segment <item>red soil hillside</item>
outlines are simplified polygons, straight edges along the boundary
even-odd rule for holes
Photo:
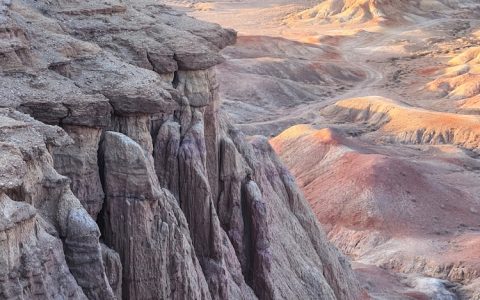
[[[413,147],[390,145],[372,146],[358,138],[346,137],[341,131],[327,128],[318,130],[309,125],[297,125],[285,131],[270,141],[273,147],[295,176],[320,221],[326,228],[330,239],[341,249],[359,262],[375,265],[400,272],[416,273],[468,284],[477,278],[480,273],[480,259],[476,253],[480,243],[480,188],[478,184],[478,176],[474,170],[465,170],[464,165],[476,169],[480,167],[480,163],[471,158],[462,151],[452,146],[417,146]]]

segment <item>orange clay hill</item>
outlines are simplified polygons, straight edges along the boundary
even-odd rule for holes
[[[443,144],[427,145],[421,143],[421,136],[415,144],[403,139],[404,132],[388,131],[388,141],[382,140],[386,135],[383,128],[388,127],[388,122],[361,138],[355,138],[344,134],[341,130],[328,128],[315,130],[311,125],[298,125],[290,128],[271,140],[271,144],[297,179],[319,220],[327,231],[330,239],[345,253],[352,257],[356,262],[370,266],[374,265],[401,274],[419,274],[468,285],[476,282],[480,271],[480,258],[477,251],[480,246],[480,224],[478,216],[480,209],[478,178],[476,171],[480,166],[479,162],[457,147]],[[444,124],[436,124],[434,119],[426,118],[424,126],[433,131]],[[371,140],[378,139],[378,144],[373,146]],[[409,143],[403,146],[397,143]]]

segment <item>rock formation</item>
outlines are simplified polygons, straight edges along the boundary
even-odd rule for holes
[[[223,60],[218,51],[236,40],[235,32],[190,18],[154,1],[91,1],[69,0],[43,1],[4,1],[0,6],[0,255],[0,299],[11,299],[360,299],[363,295],[347,261],[328,241],[290,174],[281,164],[265,138],[248,139],[227,121],[219,111],[218,85],[213,67]]]
[[[462,5],[462,1],[454,0],[431,0],[429,1],[417,0],[326,0],[315,6],[299,13],[293,15],[289,21],[293,23],[299,20],[312,22],[333,23],[362,23],[371,22],[378,23],[399,24],[437,15],[439,11],[451,8],[456,8]]]
[[[377,133],[380,132],[384,141],[392,143],[394,142],[408,144],[453,144],[475,152],[479,151],[480,143],[480,118],[477,116],[433,111],[404,105],[390,99],[376,96],[348,99],[339,101],[333,105],[326,108],[322,111],[323,115],[331,119],[335,122],[344,122],[361,123],[366,126],[368,131]]]
[[[478,114],[480,99],[480,87],[478,83],[480,77],[479,73],[480,69],[480,47],[471,47],[452,58],[448,63],[445,69],[436,72],[438,77],[426,85],[426,90],[440,97],[454,100],[461,110],[467,113]],[[476,33],[477,37],[480,34]]]
[[[468,155],[479,148],[473,148],[471,152],[440,143],[455,143],[455,130],[451,128],[451,141],[441,140],[442,132],[441,127],[421,130],[420,124],[435,126],[430,115],[422,110],[393,105],[391,101],[385,103],[383,109],[373,103],[363,109],[362,99],[356,99],[356,105],[347,110],[347,100],[325,110],[329,113],[337,110],[336,116],[354,124],[357,136],[349,135],[345,127],[316,129],[310,125],[296,125],[269,141],[295,176],[318,218],[326,229],[328,238],[340,249],[361,266],[356,269],[373,298],[377,289],[385,289],[387,299],[395,295],[395,288],[388,288],[389,284],[385,276],[389,272],[400,274],[400,279],[393,279],[401,283],[409,282],[406,288],[398,288],[404,292],[413,289],[424,294],[438,286],[453,293],[460,299],[473,299],[480,272],[478,224],[478,180],[474,172],[480,165],[476,160]],[[417,127],[423,134],[415,134],[416,140],[405,138],[414,135],[386,130],[400,123],[405,123]],[[383,126],[372,126],[373,122],[383,121],[378,123]],[[408,119],[404,114],[403,109],[408,111]],[[438,297],[443,294],[439,291],[434,293]],[[370,141],[380,140],[373,146]],[[422,113],[422,117],[410,118]]]
[[[374,299],[478,299],[480,268],[480,230],[479,223],[480,187],[478,174],[479,124],[479,2],[474,0],[335,0],[313,1],[306,0],[224,1],[170,0],[172,4],[182,7],[192,16],[238,30],[240,37],[235,45],[221,51],[227,61],[217,67],[223,109],[230,115],[233,123],[247,133],[271,135],[271,144],[296,179],[331,241],[354,261],[353,266],[363,286]],[[252,224],[218,214],[222,223],[228,224],[229,232],[236,232]],[[237,173],[221,169],[228,177],[230,190],[238,189]],[[231,143],[223,143],[224,151],[231,151]],[[241,239],[236,238],[234,246],[241,245]]]

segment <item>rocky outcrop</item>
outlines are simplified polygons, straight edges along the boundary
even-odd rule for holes
[[[404,105],[390,99],[377,96],[355,98],[338,101],[333,105],[329,106],[322,110],[322,114],[338,123],[344,123],[348,122],[362,124],[365,128],[357,134],[375,132],[381,132],[383,141],[390,143],[415,144],[451,144],[477,152],[479,147],[480,137],[479,133],[480,129],[479,124],[480,118],[477,116],[431,111]]]
[[[59,239],[47,233],[39,224],[35,210],[31,205],[11,200],[5,193],[0,196],[0,207],[2,211],[0,217],[0,246],[1,252],[0,295],[1,299],[16,299],[20,298],[33,299],[59,298],[66,299],[87,299],[68,270],[62,250],[62,245]]]
[[[389,25],[399,25],[436,16],[441,10],[450,9],[454,7],[459,7],[458,1],[439,0],[427,1],[384,0],[380,1],[372,0],[326,0],[315,6],[299,13],[290,16],[289,20],[291,23],[308,20],[324,24],[329,22],[334,23],[350,23],[359,24],[371,22]]]
[[[127,299],[206,299],[208,294],[208,287],[194,252],[188,229],[188,225],[173,195],[167,190],[161,188],[153,168],[152,160],[142,147],[123,134],[107,131],[102,146],[102,154],[104,162],[103,174],[106,197],[106,204],[104,214],[104,231],[105,241],[119,252],[123,267],[123,297]]]
[[[71,179],[71,188],[73,192],[79,199],[92,218],[96,218],[102,207],[104,195],[99,176],[97,153],[101,135],[101,129],[78,126],[66,125],[62,127],[75,142],[70,145],[55,149],[54,154],[55,158],[54,165],[57,171]]]
[[[25,1],[8,2],[1,7],[0,50],[0,108],[0,133],[2,173],[0,189],[2,210],[0,226],[2,233],[0,252],[8,254],[0,292],[10,298],[167,299],[358,299],[362,295],[348,263],[328,242],[292,178],[263,138],[249,140],[227,122],[218,111],[218,85],[213,67],[223,60],[217,51],[235,41],[235,33],[212,24],[197,21],[153,1]]]
[[[102,243],[101,245],[102,255],[104,265],[109,284],[117,299],[122,299],[122,267],[120,258],[119,254]]]
[[[99,241],[100,231],[78,200],[69,189],[69,179],[54,171],[52,157],[47,148],[69,145],[72,141],[61,128],[42,124],[28,116],[10,109],[1,109],[0,143],[2,147],[1,213],[2,245],[2,281],[0,293],[6,299],[26,298],[33,299],[60,298],[73,298],[108,299],[114,297],[106,278],[101,255]]]

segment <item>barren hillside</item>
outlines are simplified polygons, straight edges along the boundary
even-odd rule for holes
[[[223,85],[219,96],[225,101],[222,107],[246,133],[272,136],[271,144],[294,175],[331,240],[355,261],[354,265],[364,286],[374,299],[479,299],[480,228],[479,117],[478,60],[480,3],[476,1],[421,0],[415,1],[245,1],[176,3],[191,15],[233,28],[239,32],[238,44],[222,50],[228,60],[216,68]]]

